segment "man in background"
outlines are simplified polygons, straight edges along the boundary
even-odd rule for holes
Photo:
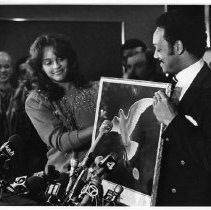
[[[122,67],[123,73],[122,77],[126,79],[144,80],[151,81],[161,81],[159,82],[167,81],[164,75],[160,74],[159,73],[156,69],[157,68],[156,64],[156,60],[153,57],[153,52],[149,49],[148,49],[146,45],[142,40],[136,39],[129,39],[123,44],[121,48],[122,62]]]

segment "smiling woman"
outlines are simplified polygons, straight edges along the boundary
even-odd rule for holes
[[[46,170],[48,169],[48,165],[54,165],[56,169],[61,172],[67,172],[70,168],[70,158],[72,157],[77,158],[80,163],[88,149],[91,142],[91,137],[93,128],[95,113],[95,106],[97,98],[98,87],[98,83],[86,81],[83,76],[79,74],[78,67],[78,58],[70,43],[69,39],[63,35],[55,35],[41,35],[35,40],[30,49],[30,55],[28,62],[32,69],[34,77],[38,86],[38,90],[34,90],[28,97],[26,101],[26,111],[42,140],[48,147],[47,157],[48,161],[46,166]]]
[[[53,47],[49,46],[50,47],[45,47],[43,51],[43,59],[42,66],[43,64],[43,69],[49,78],[51,79],[59,82],[64,81],[67,76],[68,70],[68,63],[67,58],[61,58],[57,57],[54,53],[54,51]]]

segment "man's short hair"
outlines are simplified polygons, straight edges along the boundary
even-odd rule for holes
[[[183,44],[184,48],[191,54],[197,57],[197,58],[201,58],[203,55],[205,51],[207,35],[205,29],[205,25],[204,20],[202,20],[196,16],[193,15],[193,13],[189,13],[183,10],[173,10],[163,14],[159,17],[158,18],[156,23],[156,27],[160,27],[164,29],[165,31],[164,37],[171,47],[172,46],[173,46],[177,40],[180,40]]]
[[[146,51],[147,47],[145,43],[141,40],[137,39],[129,39],[125,41],[125,42],[121,47],[121,52],[125,51],[123,50],[133,49],[137,47],[142,47],[144,53]]]

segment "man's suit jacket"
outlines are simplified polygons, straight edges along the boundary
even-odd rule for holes
[[[211,206],[211,70],[205,64],[192,83],[179,103],[179,113],[172,121],[165,130],[162,135],[164,142],[161,165],[159,183],[158,187],[156,205],[167,206]],[[198,126],[194,126],[184,115],[190,116],[197,122]]]

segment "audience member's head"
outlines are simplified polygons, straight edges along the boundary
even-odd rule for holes
[[[126,41],[124,45],[122,45],[121,49],[122,55],[123,73],[123,77],[126,78],[132,79],[147,80],[152,80],[154,72],[155,74],[156,67],[156,63],[152,53],[147,47],[145,43],[143,41],[136,39],[131,39]]]
[[[211,68],[211,47],[207,48],[206,49],[206,50],[203,56],[204,61],[208,64],[209,68]]]
[[[11,76],[13,72],[12,63],[11,57],[7,52],[1,51],[0,54],[0,83],[3,84],[8,83],[10,80]]]
[[[26,76],[28,73],[27,66],[26,62],[28,58],[27,56],[22,56],[24,57],[19,58],[16,63],[15,66],[15,71],[16,73],[19,77],[19,79],[24,80]]]
[[[27,63],[28,57],[29,56],[21,56],[17,61],[15,65],[15,72],[14,72],[20,86],[20,83],[24,84],[27,89],[27,90],[36,89],[36,82],[35,84],[34,79],[32,71],[29,64]]]
[[[28,62],[33,71],[33,75],[37,80],[38,88],[48,94],[49,99],[55,100],[63,96],[64,92],[61,87],[60,89],[57,84],[70,81],[76,86],[80,87],[86,83],[83,77],[79,74],[78,69],[78,58],[76,53],[72,47],[70,40],[66,36],[59,34],[52,35],[46,34],[48,35],[42,35],[37,38],[32,45],[30,49],[30,56]],[[55,72],[55,66],[59,67],[60,71]],[[56,87],[56,93],[59,94],[55,94],[55,89]]]
[[[121,50],[122,58],[125,59],[129,56],[131,56],[136,54],[140,52],[145,52],[147,48],[146,44],[142,41],[138,39],[128,39],[130,40],[126,40],[125,43],[121,46]]]
[[[153,42],[155,49],[154,57],[159,60],[164,73],[176,74],[196,61],[202,57],[205,51],[206,43],[206,35],[204,22],[198,19],[190,14],[183,11],[174,10],[163,14],[157,19],[156,25],[156,29],[153,36]]]

